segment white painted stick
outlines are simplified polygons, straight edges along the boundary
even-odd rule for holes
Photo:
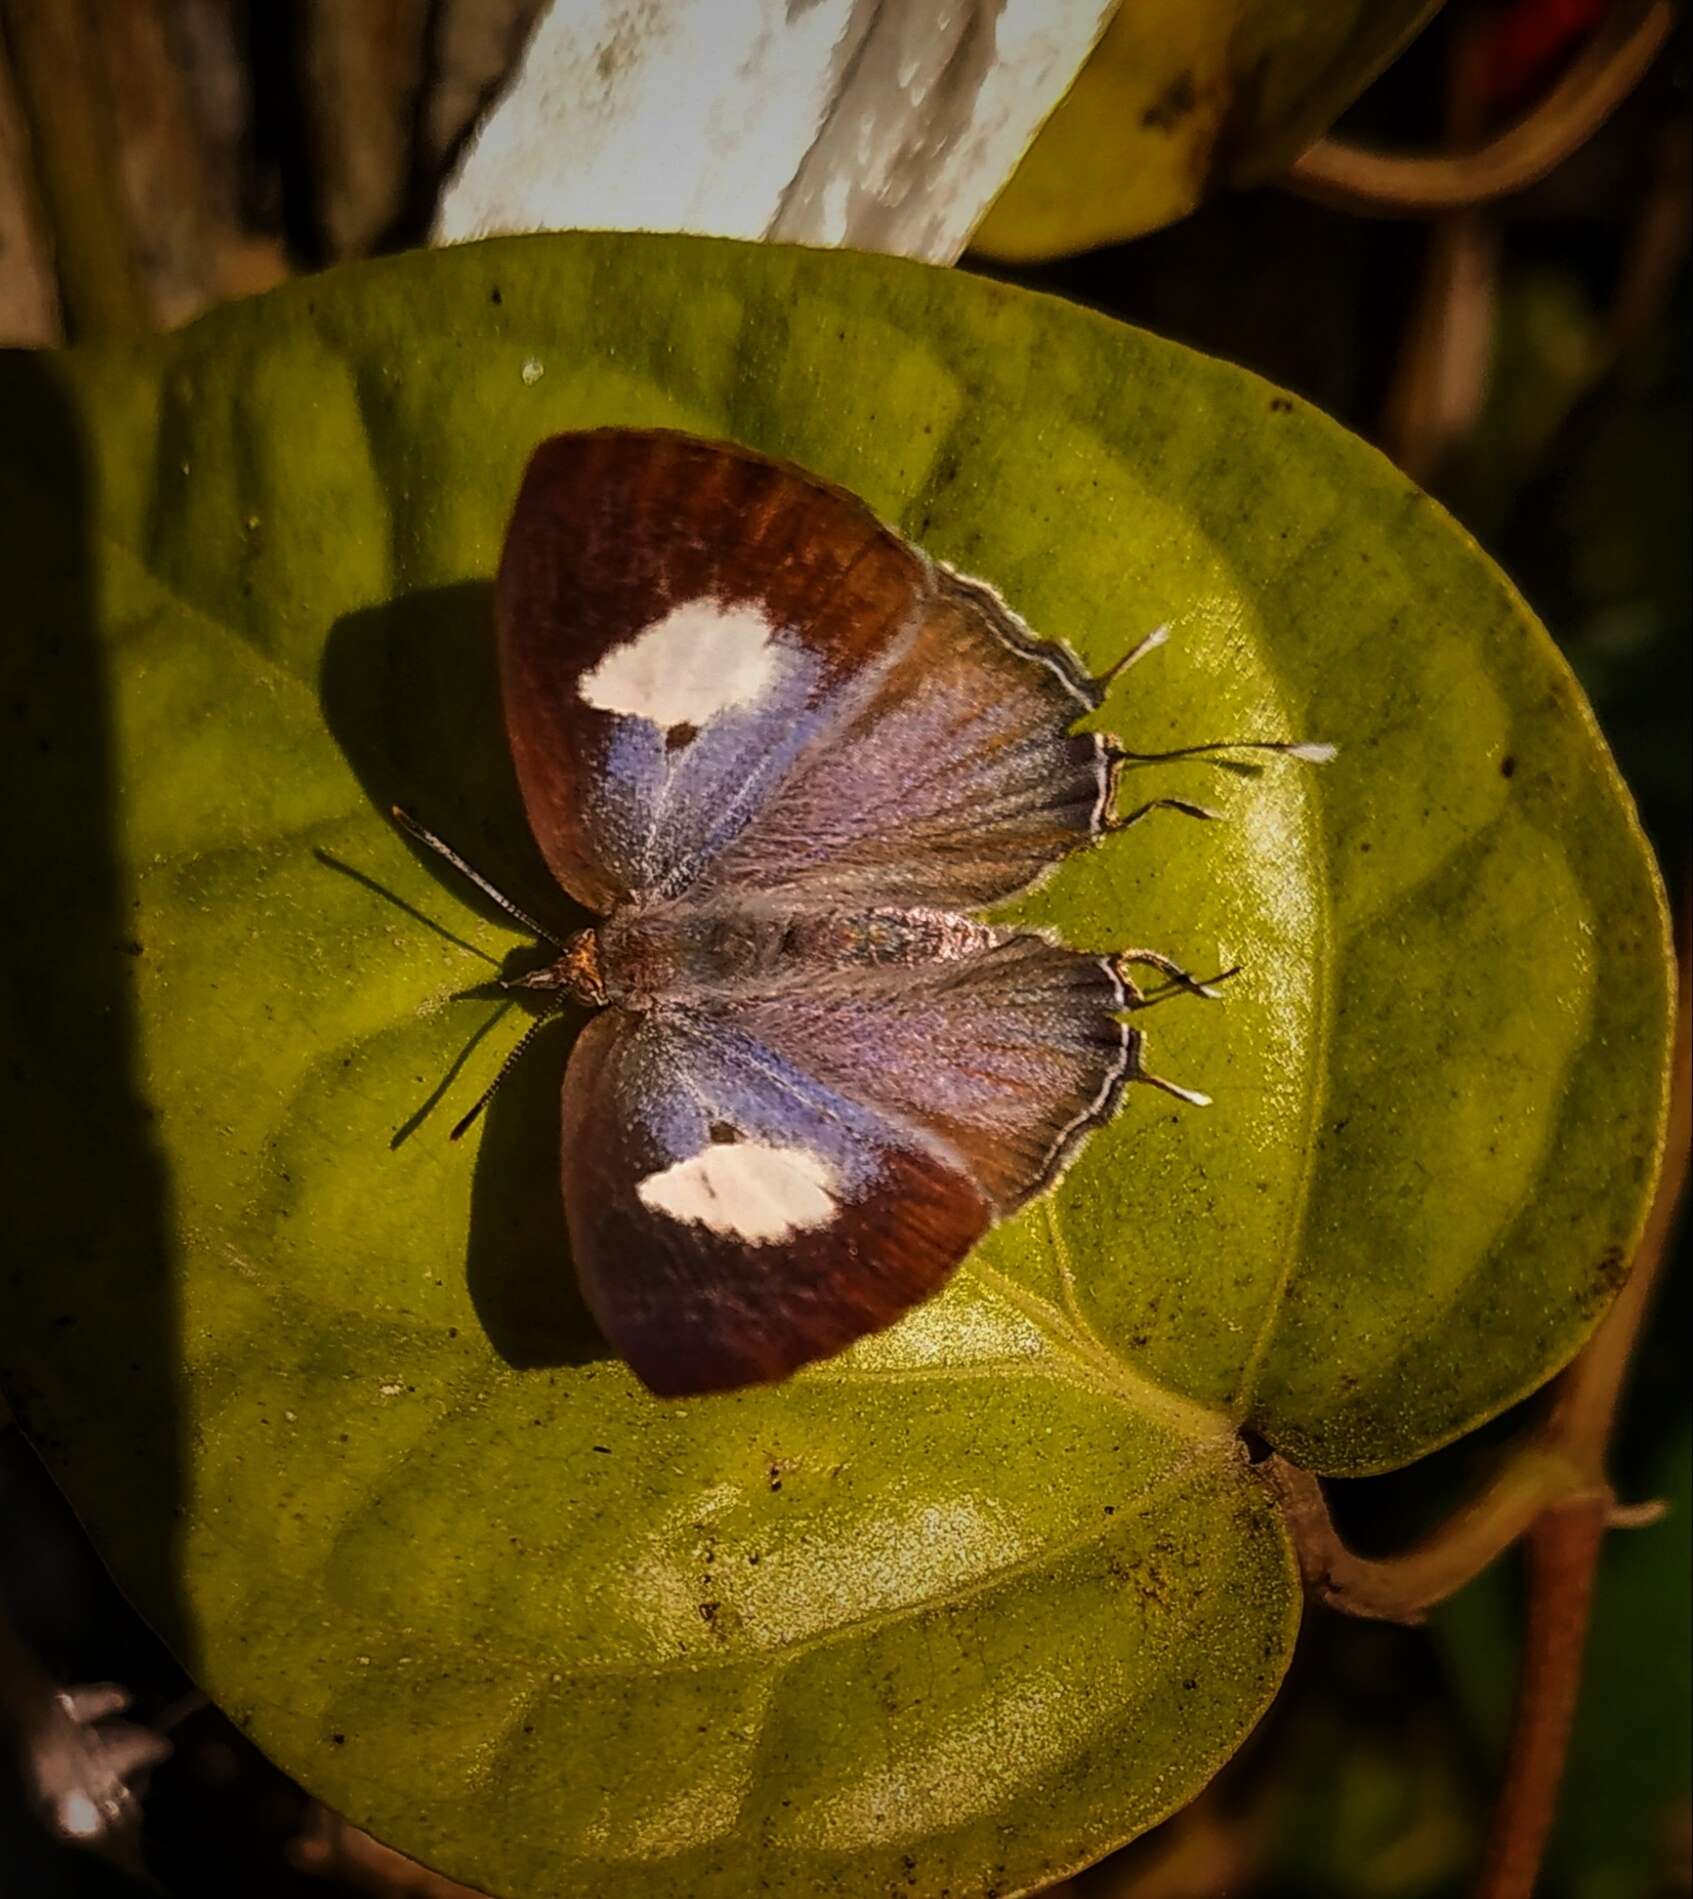
[[[875,250],[952,263],[1102,33],[1116,0],[557,0],[537,26],[511,87],[490,113],[443,193],[434,236],[443,243],[505,231],[578,228],[693,232]]]

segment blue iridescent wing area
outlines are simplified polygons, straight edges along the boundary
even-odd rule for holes
[[[572,1052],[564,1098],[563,1163],[566,1214],[582,1292],[608,1340],[649,1387],[663,1396],[715,1391],[779,1379],[890,1322],[936,1290],[988,1225],[992,1210],[973,1184],[921,1137],[821,1082],[738,1028],[680,1004],[636,1014],[612,1008],[590,1021]]]
[[[898,1126],[917,1131],[974,1183],[1000,1218],[1042,1189],[1059,1172],[1085,1134],[1111,1116],[1128,1070],[1130,1029],[1117,1017],[1123,1006],[1122,984],[1108,961],[1024,932],[961,957],[916,966],[855,970],[848,975],[796,977],[759,993],[742,992],[713,1002],[712,1016]]]
[[[974,908],[1016,892],[1100,828],[1111,777],[1103,741],[1067,728],[1096,702],[1091,683],[1063,648],[1034,639],[987,588],[940,569],[878,522],[860,501],[797,470],[730,447],[663,432],[601,431],[550,440],[533,457],[515,511],[497,584],[496,611],[508,732],[531,826],[553,871],[575,897],[604,912],[623,902],[777,890],[810,905],[872,900]]]
[[[988,587],[934,568],[910,623],[884,651],[875,688],[786,770],[777,797],[764,801],[705,867],[686,895],[701,904],[730,893],[775,892],[804,905],[892,903],[971,909],[987,906],[1027,887],[1069,852],[1100,834],[1110,801],[1111,769],[1104,739],[1067,729],[1096,703],[1092,683],[1064,648],[1034,639]]]

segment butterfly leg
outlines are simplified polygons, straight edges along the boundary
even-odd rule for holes
[[[1101,701],[1119,676],[1148,654],[1166,643],[1169,636],[1169,624],[1162,624],[1148,633],[1101,674],[1095,676],[1092,683]]]
[[[1126,1083],[1140,1083],[1151,1086],[1193,1106],[1212,1106],[1211,1097],[1197,1091],[1188,1089],[1147,1071],[1142,1064],[1144,1038],[1139,1030],[1129,1029],[1127,1044],[1127,1059],[1123,1078]]]
[[[1112,966],[1125,991],[1125,1006],[1131,1009],[1146,1007],[1175,993],[1195,994],[1210,999],[1220,999],[1216,985],[1238,974],[1241,966],[1235,965],[1204,981],[1195,978],[1171,959],[1159,953],[1148,950],[1127,950],[1118,952],[1111,958]],[[1128,973],[1131,965],[1150,967],[1169,978],[1167,986],[1150,995],[1146,994]]]
[[[1108,814],[1101,828],[1108,833],[1118,833],[1126,830],[1153,812],[1162,809],[1173,810],[1196,819],[1213,820],[1222,815],[1211,808],[1177,798],[1164,797],[1150,800],[1124,815]]]

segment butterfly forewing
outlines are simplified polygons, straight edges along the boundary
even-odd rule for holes
[[[1099,827],[1110,778],[1102,741],[1067,729],[1092,703],[1089,682],[1061,648],[1033,639],[988,589],[933,567],[852,497],[797,471],[730,448],[663,433],[605,431],[557,438],[537,452],[520,493],[498,581],[497,611],[507,724],[530,820],[556,875],[581,900],[604,911],[633,895],[677,897],[701,881],[712,890],[782,890],[812,901],[866,899],[976,906],[1016,892]]]
[[[681,435],[601,431],[552,439],[533,456],[516,505],[495,589],[504,709],[516,770],[532,827],[551,868],[572,895],[603,912],[633,896],[677,895],[750,820],[802,756],[854,712],[871,685],[878,658],[907,625],[924,564],[854,499],[762,458]]]

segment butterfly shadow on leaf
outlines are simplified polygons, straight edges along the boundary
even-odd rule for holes
[[[382,821],[400,804],[447,838],[496,887],[561,935],[590,919],[553,880],[531,838],[507,747],[496,667],[490,583],[472,582],[405,594],[337,620],[327,638],[320,685],[326,722]],[[449,1143],[448,1132],[527,1025],[527,1010],[513,1006],[486,1035],[428,1113],[416,1119],[421,1102],[395,1102],[394,1122],[409,1143],[434,1143],[441,1167],[475,1166],[466,1256],[468,1290],[488,1340],[505,1363],[520,1369],[589,1363],[612,1357],[579,1295],[563,1212],[560,1175],[560,1104],[564,1062],[586,1017],[572,1010],[549,1024],[514,1068],[463,1145]],[[505,920],[489,900],[420,845],[417,854],[442,887],[437,922],[457,934],[466,907],[490,920]],[[461,1003],[467,1046],[489,1020],[487,1000]],[[546,956],[519,950],[495,976],[533,967]],[[387,894],[359,866],[336,865],[371,886],[373,903]],[[386,1147],[369,1157],[373,1169],[390,1160]]]

